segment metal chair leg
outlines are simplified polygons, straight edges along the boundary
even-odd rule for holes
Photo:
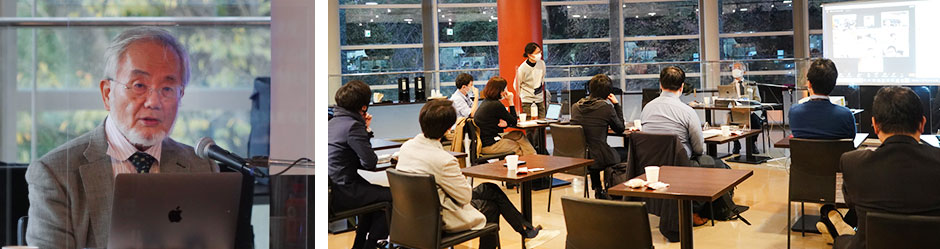
[[[787,207],[788,211],[787,215],[786,230],[785,230],[787,234],[787,247],[788,249],[790,248],[791,230],[790,231],[791,221],[792,220],[791,216],[792,208],[791,203],[788,199]]]
[[[710,208],[711,226],[715,226],[714,219],[715,221],[714,208],[713,203],[709,202]]]
[[[806,232],[805,223],[806,223],[805,216],[805,203],[801,201],[801,215],[804,218],[802,223],[801,224],[801,233],[804,238],[805,236],[805,230]]]
[[[552,199],[551,200],[553,186],[553,182],[554,178],[553,179],[553,174],[550,174],[549,179],[549,192],[548,199],[547,212],[550,212],[551,203]]]
[[[589,197],[588,188],[588,183],[589,185],[588,178],[588,171],[589,170],[585,169],[584,174],[584,198],[588,198]]]

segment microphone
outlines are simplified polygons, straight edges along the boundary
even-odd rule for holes
[[[201,158],[215,160],[225,165],[230,169],[241,172],[248,170],[250,173],[252,170],[246,168],[247,163],[246,160],[216,145],[212,139],[208,137],[204,137],[199,140],[196,150],[196,154]]]

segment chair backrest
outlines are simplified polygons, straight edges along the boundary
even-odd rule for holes
[[[731,113],[730,117],[730,121],[729,123],[738,125],[743,126],[748,126],[750,123],[750,118],[751,108],[736,108],[732,107],[730,113]]]
[[[646,207],[643,202],[630,202],[592,199],[564,196],[562,202],[567,233],[566,248],[571,249],[618,248],[641,248],[646,249],[653,248],[651,233]]]
[[[588,158],[587,148],[582,126],[576,125],[550,124],[551,134],[552,132],[553,148],[552,156],[557,156],[581,158]]]
[[[855,149],[852,139],[827,140],[791,138],[790,143],[791,161],[789,181],[789,200],[822,203],[835,203],[836,174],[841,156],[844,153]]]
[[[469,142],[469,147],[468,156],[471,163],[476,162],[481,155],[482,145],[480,135],[479,136],[480,130],[473,118],[466,118],[463,129],[468,136],[469,140],[464,143]]]
[[[936,248],[940,246],[940,227],[940,217],[932,216],[904,215],[892,214],[873,212],[867,212],[867,228],[865,236],[867,241],[867,248],[875,249],[886,248]]]
[[[642,89],[642,100],[641,111],[645,106],[645,105],[656,98],[661,94],[661,90],[658,88],[646,88]]]
[[[393,169],[386,170],[392,198],[392,213],[390,227],[390,239],[392,243],[411,248],[439,248],[442,228],[441,206],[435,181],[432,175],[403,172]]]
[[[28,220],[28,216],[23,216],[18,219],[17,226],[17,245],[21,246],[25,246],[27,245],[26,238],[26,232]]]
[[[643,132],[633,132],[630,137],[631,144],[629,150],[630,163],[635,174],[631,178],[645,173],[644,166],[660,166],[664,165],[679,166],[687,166],[692,165],[690,161],[684,147],[679,143],[678,136],[674,134],[658,134]]]

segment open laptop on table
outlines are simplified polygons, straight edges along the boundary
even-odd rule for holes
[[[551,123],[563,121],[559,118],[561,118],[561,105],[559,104],[549,104],[547,109],[546,111],[546,115],[545,119],[541,119],[536,121],[536,122],[541,123]]]
[[[241,188],[241,175],[237,173],[213,173],[171,174],[120,174],[115,178],[115,183],[109,239],[107,248],[115,249],[126,248],[234,248]]]

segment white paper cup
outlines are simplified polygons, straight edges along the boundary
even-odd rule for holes
[[[712,97],[704,97],[704,104],[707,105],[712,105]]]
[[[636,130],[641,130],[642,123],[641,120],[637,119],[635,120],[634,121],[634,128],[638,129]]]
[[[721,132],[722,136],[730,136],[731,134],[731,127],[727,125],[722,125],[721,128]]]
[[[526,121],[527,115],[526,113],[522,113],[518,115],[520,119],[520,121]]]
[[[3,246],[2,249],[38,249],[38,247],[30,246]]]
[[[505,157],[507,163],[507,167],[508,171],[514,173],[517,171],[518,161],[518,155],[509,155]]]
[[[658,182],[659,180],[659,173],[660,167],[656,166],[648,166],[646,167],[645,168],[647,181],[650,182]]]

